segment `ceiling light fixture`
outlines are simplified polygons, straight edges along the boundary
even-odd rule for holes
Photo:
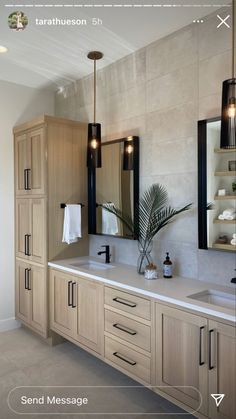
[[[103,55],[100,51],[91,51],[87,56],[89,59],[94,61],[94,122],[88,124],[88,135],[87,158],[87,167],[93,168],[97,168],[101,167],[101,124],[96,123],[96,61],[102,59]]]
[[[236,7],[236,0],[232,0],[232,17],[231,21],[232,31],[232,78],[224,81],[223,83],[222,98],[221,128],[221,135],[220,148],[236,148],[236,88],[235,65],[235,29],[236,21],[235,23]]]
[[[4,46],[0,45],[0,53],[6,53],[8,50],[8,48]]]

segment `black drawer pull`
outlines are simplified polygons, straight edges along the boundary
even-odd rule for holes
[[[200,335],[199,336],[199,365],[201,366],[205,364],[205,363],[202,359],[202,331],[206,328],[203,326],[201,326],[199,330]]]
[[[28,279],[27,274],[28,269],[26,267],[25,272],[24,278],[25,282],[25,290],[27,290],[28,289],[27,282]]]
[[[120,325],[117,323],[112,325],[114,326],[113,327],[120,330],[133,336],[137,334],[137,332],[124,326]]]
[[[74,302],[74,286],[76,286],[76,282],[73,282],[72,285],[72,305],[71,303],[72,308],[76,308],[76,304]]]
[[[68,284],[68,306],[70,307],[71,306],[72,308],[71,297],[70,299],[71,295],[71,287],[72,281],[69,281]]]
[[[212,364],[212,334],[214,331],[214,329],[211,329],[209,332],[209,370],[211,370],[215,367]]]
[[[27,246],[28,242],[28,236],[29,235],[25,234],[24,239],[24,254],[27,255],[28,255],[28,251],[27,247],[29,246]]]
[[[27,269],[27,279],[28,285],[27,289],[30,291],[31,290],[30,285],[30,275],[31,269]]]
[[[129,307],[134,308],[138,305],[127,300],[123,299],[119,297],[115,297],[114,299],[113,297],[113,301],[114,301]]]
[[[27,169],[24,169],[24,190],[27,190]]]
[[[29,233],[27,236],[27,256],[31,256],[30,249],[29,251],[30,247],[30,242],[29,241],[31,236]]]
[[[134,361],[129,360],[117,352],[114,352],[113,355],[125,362],[132,366],[136,365],[136,362]]]

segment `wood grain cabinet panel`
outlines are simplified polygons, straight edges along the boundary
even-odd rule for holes
[[[75,324],[76,318],[76,313],[75,308],[72,307],[72,283],[73,281],[69,275],[57,271],[51,270],[50,275],[50,326],[52,329],[72,338],[74,337]]]
[[[21,258],[43,264],[46,258],[46,215],[45,200],[42,198],[36,198],[32,199],[26,198],[16,199],[16,255]]]
[[[121,290],[109,287],[105,287],[105,304],[107,305],[139,317],[149,320],[151,319],[151,305],[150,300],[137,296],[133,294],[122,291]]]
[[[75,304],[77,305],[77,318],[75,335],[75,339],[84,345],[96,352],[101,353],[103,336],[104,332],[103,313],[103,288],[100,284],[90,281],[83,279],[79,279],[75,285],[76,289],[76,300]]]
[[[199,409],[201,413],[207,415],[208,399],[208,383],[207,346],[207,319],[176,309],[156,304],[156,333],[157,361],[156,379],[157,385],[161,386],[160,390],[166,393],[195,410]]]
[[[16,195],[43,195],[45,192],[45,172],[46,156],[44,132],[44,128],[38,128],[25,133],[21,134],[15,136],[15,185]]]
[[[46,281],[44,268],[35,266],[21,261],[17,261],[16,266],[16,317],[40,332],[45,334],[46,316]]]
[[[209,360],[209,416],[213,419],[236,419],[236,331],[235,327],[226,325],[219,322],[209,321],[209,341],[210,345]],[[217,409],[215,402],[210,394],[221,394],[222,393],[226,395]]]

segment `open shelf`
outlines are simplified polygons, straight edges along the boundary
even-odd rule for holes
[[[233,177],[236,176],[236,171],[216,171],[215,174],[215,176],[229,176]]]
[[[214,200],[234,200],[236,199],[236,195],[227,195],[221,196],[215,195]]]
[[[236,251],[236,246],[229,244],[224,244],[214,243],[212,246],[212,248],[217,249],[231,251]]]
[[[214,151],[216,153],[227,153],[236,152],[236,148],[223,149],[221,148],[215,148]]]
[[[213,223],[216,224],[236,224],[236,219],[232,220],[224,220],[214,219]]]

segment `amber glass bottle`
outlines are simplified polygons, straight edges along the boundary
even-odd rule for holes
[[[172,263],[169,256],[169,255],[168,251],[166,254],[166,258],[164,262],[163,263],[163,274],[164,278],[172,278]]]

